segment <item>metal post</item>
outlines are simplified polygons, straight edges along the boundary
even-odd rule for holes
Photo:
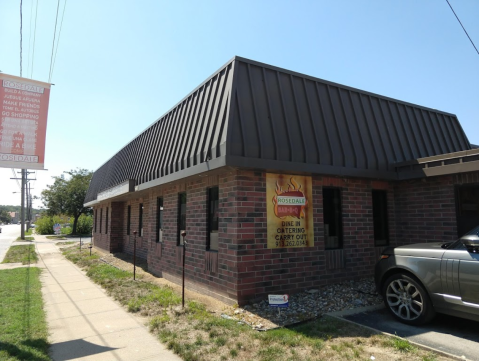
[[[21,239],[25,241],[25,198],[26,178],[26,170],[22,168],[21,173],[21,222],[20,220],[21,226]]]
[[[183,262],[182,277],[182,308],[184,308],[184,303],[185,285],[185,260],[186,240],[185,242],[186,233],[184,230],[181,234],[181,235],[183,238],[183,257],[182,264]]]
[[[133,231],[134,237],[134,243],[133,256],[134,272],[134,280],[136,280],[136,239],[137,231]]]

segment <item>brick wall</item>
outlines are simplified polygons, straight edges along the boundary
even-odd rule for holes
[[[228,225],[231,219],[236,217],[233,210],[228,204],[229,198],[234,191],[234,184],[230,185],[232,177],[227,173],[219,176],[202,177],[192,181],[165,187],[161,190],[157,190],[151,193],[152,214],[150,227],[156,232],[157,197],[163,197],[163,244],[156,243],[156,238],[152,237],[150,242],[152,251],[148,255],[148,267],[151,272],[164,277],[180,284],[182,273],[182,246],[177,246],[178,236],[177,222],[178,218],[178,194],[185,191],[187,195],[186,219],[187,245],[186,249],[185,272],[186,284],[188,288],[193,289],[216,296],[226,302],[232,303],[236,301],[236,260],[228,246],[237,235],[228,233]],[[218,252],[206,251],[207,233],[207,191],[209,187],[219,186],[219,217],[220,221],[219,232],[220,243]],[[212,258],[217,259],[216,269],[207,270],[206,262]]]
[[[110,252],[110,240],[109,233],[106,233],[106,212],[107,208],[110,209],[110,203],[104,203],[100,205],[95,207],[93,211],[97,213],[93,216],[96,217],[96,229],[97,230],[93,229],[93,240],[94,246]],[[111,218],[109,214],[109,226],[111,223]],[[94,223],[95,219],[94,217]]]
[[[453,240],[457,238],[455,201],[453,179],[452,175],[432,178],[421,179],[398,182],[395,186],[395,197],[397,228],[397,233],[396,235],[398,244],[407,244],[420,242]]]
[[[420,242],[443,241],[452,241],[457,239],[457,223],[455,189],[456,185],[479,184],[479,172],[466,173],[397,182],[394,187],[397,225],[396,235],[398,244],[407,244]]]
[[[372,206],[372,189],[387,190],[390,245],[395,245],[423,241],[426,236],[442,240],[455,238],[455,211],[454,184],[479,182],[479,172],[472,176],[445,176],[412,181],[392,182],[332,177],[312,177],[312,197],[314,229],[314,246],[301,248],[267,249],[266,172],[231,169],[214,176],[197,177],[191,180],[166,185],[143,192],[139,198],[102,205],[104,219],[106,206],[111,210],[109,235],[95,233],[95,245],[107,249],[116,247],[132,255],[133,249],[133,230],[138,230],[139,203],[143,203],[144,237],[137,236],[137,255],[148,260],[148,267],[151,272],[181,284],[182,264],[182,247],[177,247],[178,193],[183,192],[187,193],[186,247],[186,286],[230,303],[236,302],[240,304],[264,298],[271,293],[291,293],[332,283],[373,275],[374,266],[382,247],[375,247]],[[322,187],[334,187],[341,190],[343,233],[343,248],[338,250],[325,250]],[[219,186],[219,252],[206,251],[207,233],[207,191],[210,186]],[[156,243],[157,197],[163,197],[163,243]],[[127,206],[131,205],[131,235],[126,236]]]
[[[150,206],[148,197],[144,197],[140,198],[137,198],[124,203],[122,210],[122,223],[118,228],[122,230],[122,234],[118,235],[119,241],[119,249],[128,254],[133,255],[135,243],[135,238],[134,231],[136,231],[136,256],[146,260],[148,255],[149,238],[151,237],[151,231],[149,226]],[[127,210],[129,205],[131,207],[130,228],[130,234],[127,236]],[[139,225],[140,217],[140,204],[143,204],[143,235],[140,234],[140,223]]]
[[[259,172],[239,171],[237,177],[237,187],[236,198],[232,193],[229,206],[237,209],[238,215],[237,222],[229,223],[232,228],[229,234],[237,234],[236,240],[232,240],[238,259],[238,300],[240,304],[255,299],[265,298],[267,294],[294,292],[334,282],[338,282],[372,275],[378,252],[374,244],[371,189],[383,189],[388,191],[389,203],[392,204],[393,195],[388,183],[368,180],[335,178],[331,177],[313,177],[313,192],[314,228],[315,238],[314,247],[275,249],[268,249],[266,245],[267,232],[266,223],[266,194],[265,173]],[[323,219],[322,186],[341,189],[343,225],[343,248],[339,250],[325,250]],[[394,224],[394,212],[390,211],[389,223]],[[341,260],[330,267],[333,257]]]

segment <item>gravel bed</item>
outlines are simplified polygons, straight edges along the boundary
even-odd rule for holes
[[[255,329],[262,330],[289,325],[319,317],[326,313],[340,311],[374,305],[378,305],[382,303],[382,298],[377,294],[373,278],[365,278],[360,280],[350,281],[344,283],[325,286],[318,289],[310,289],[303,292],[289,295],[289,307],[281,309],[270,307],[267,300],[240,308],[236,309],[231,312],[227,312],[223,313],[222,317],[227,318],[232,318],[250,325]]]

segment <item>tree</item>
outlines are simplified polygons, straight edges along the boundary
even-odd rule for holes
[[[11,218],[10,214],[6,210],[2,210],[1,212],[0,210],[0,223],[4,223],[6,224],[11,222]]]
[[[53,185],[47,186],[47,189],[42,191],[41,195],[42,201],[47,209],[47,214],[51,216],[66,214],[74,219],[72,234],[76,234],[76,230],[79,217],[83,214],[88,215],[92,213],[91,208],[84,207],[83,204],[89,185],[93,173],[85,169],[78,169],[63,173],[71,176],[67,179],[63,176],[57,177],[53,177],[54,181]]]

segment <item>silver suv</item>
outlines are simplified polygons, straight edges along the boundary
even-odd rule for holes
[[[415,244],[385,249],[375,268],[375,279],[377,290],[382,296],[386,306],[398,320],[408,324],[417,325],[425,324],[433,319],[436,312],[479,321],[479,225],[455,242],[441,243],[429,243]]]

